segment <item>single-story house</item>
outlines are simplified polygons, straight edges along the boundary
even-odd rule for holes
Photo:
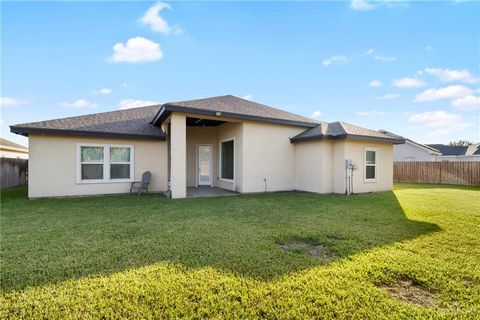
[[[475,143],[469,146],[453,146],[442,144],[422,144],[407,138],[405,138],[405,144],[396,144],[393,149],[393,154],[394,162],[398,162],[419,161],[423,162],[442,161],[480,161],[480,143]],[[401,138],[401,137],[390,132],[383,130],[380,131],[392,137]]]
[[[440,151],[428,145],[422,144],[407,138],[405,138],[405,143],[401,144],[395,145],[393,149],[393,156],[394,162],[417,161],[438,161],[438,157],[442,155]],[[398,136],[390,132],[383,131],[384,133],[392,136],[393,137],[398,137]]]
[[[19,144],[18,144],[6,139],[0,138],[0,157],[5,158],[24,159],[28,159],[28,148],[25,147]]]
[[[326,123],[247,100],[229,95],[179,102],[30,123],[11,126],[11,131],[29,137],[30,156],[29,167],[29,198],[105,194],[128,193],[131,182],[140,180],[143,172],[150,171],[152,175],[150,192],[167,192],[173,198],[186,198],[188,188],[218,188],[244,193],[297,190],[319,193],[374,192],[391,190],[393,177],[393,145],[404,142],[403,138],[390,136],[380,132],[362,128],[342,122]]]

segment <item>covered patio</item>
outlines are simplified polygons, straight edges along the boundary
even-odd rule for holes
[[[243,123],[237,120],[226,119],[220,116],[212,116],[173,112],[164,122],[164,129],[167,134],[168,152],[169,193],[172,198],[199,197],[206,197],[232,195],[239,191],[237,179],[239,162],[235,159],[241,155],[241,135]]]

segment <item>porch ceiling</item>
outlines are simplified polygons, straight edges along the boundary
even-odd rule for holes
[[[210,127],[214,126],[218,126],[227,122],[224,121],[208,119],[197,118],[191,117],[187,117],[186,120],[186,125],[189,126]]]

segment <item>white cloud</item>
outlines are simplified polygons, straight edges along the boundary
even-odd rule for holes
[[[447,111],[439,110],[437,111],[425,112],[413,115],[409,117],[409,122],[419,124],[430,130],[428,134],[430,136],[444,136],[449,135],[455,132],[461,131],[469,127],[473,126],[473,124],[465,121],[461,114],[456,114],[445,112]]]
[[[9,97],[5,97],[4,96],[0,97],[0,106],[16,106],[23,105],[28,103],[28,100],[21,99]]]
[[[253,99],[253,95],[252,94],[249,94],[242,96],[243,99],[248,100],[252,100]]]
[[[425,50],[429,51],[433,50],[433,47],[431,46],[427,46],[426,45]]]
[[[372,55],[376,52],[375,51],[374,49],[370,49],[368,50],[361,55],[365,56],[369,56],[373,55],[373,59],[375,60],[386,61],[394,61],[398,59],[396,56],[386,56],[378,54]]]
[[[383,116],[384,114],[385,113],[381,111],[371,110],[372,111],[360,112],[356,112],[355,114],[359,116]]]
[[[386,95],[379,97],[377,97],[377,100],[390,100],[395,99],[400,97],[400,95],[398,94],[386,94]]]
[[[161,32],[159,33],[169,34],[173,31],[174,35],[179,35],[184,33],[183,29],[177,26],[170,26],[166,20],[158,14],[164,9],[168,9],[171,10],[172,8],[169,4],[161,2],[157,2],[157,3],[151,6],[144,14],[140,20],[141,24],[147,25],[155,32]]]
[[[430,130],[428,134],[430,136],[446,136],[451,134],[455,132],[461,131],[474,125],[473,124],[465,121],[461,114],[448,113],[448,112],[441,110],[432,111],[415,114],[409,117],[408,121],[414,123],[419,124]]]
[[[351,0],[350,5],[351,8],[355,10],[370,10],[374,8],[374,6],[367,1],[365,0]]]
[[[472,90],[464,86],[458,85],[453,85],[448,87],[440,88],[430,88],[415,96],[415,102],[433,101],[443,99],[450,99],[463,97],[469,95]]]
[[[374,81],[370,81],[368,85],[370,87],[377,88],[375,87],[380,87],[382,86],[382,82],[379,80],[372,80]]]
[[[461,131],[474,125],[471,123],[455,123],[442,128],[437,128],[429,132],[429,136],[446,136],[451,134],[455,132]]]
[[[368,50],[362,55],[366,56],[370,55],[374,53],[374,49],[370,49]]]
[[[112,89],[108,88],[100,88],[102,89],[94,90],[93,92],[94,94],[98,94],[107,95],[111,93],[112,91]]]
[[[395,56],[386,56],[378,55],[378,54],[374,56],[375,61],[376,60],[385,61],[396,61],[397,59],[397,57]]]
[[[442,110],[432,111],[415,114],[409,117],[409,122],[423,124],[429,127],[440,127],[445,126],[459,122],[463,117],[459,114],[453,114]]]
[[[323,113],[317,110],[315,111],[314,111],[310,117],[313,118],[318,118],[322,116],[323,114]]]
[[[122,85],[123,89],[124,88],[128,87],[128,83],[127,82],[123,82]]]
[[[63,102],[59,103],[60,106],[72,108],[96,108],[97,106],[97,104],[92,103],[87,100],[83,99],[79,99],[73,102]]]
[[[347,57],[342,55],[335,55],[337,56],[333,56],[327,59],[323,60],[323,65],[327,67],[333,64],[341,64],[347,61]]]
[[[374,9],[381,6],[393,8],[398,7],[406,7],[409,5],[403,0],[351,0],[350,3],[350,8],[357,10],[366,11]]]
[[[122,100],[118,103],[119,109],[123,110],[126,109],[142,107],[152,105],[156,105],[161,103],[157,101],[142,100],[132,99],[125,99],[123,100]]]
[[[474,83],[478,82],[478,78],[476,78],[466,69],[461,70],[457,70],[446,68],[448,69],[432,68],[425,68],[424,71],[429,74],[436,77],[445,82],[449,82],[456,81],[468,83]]]
[[[468,111],[476,110],[480,105],[480,96],[469,95],[464,97],[453,100],[451,104],[455,107],[461,110]]]
[[[163,56],[163,52],[158,44],[150,40],[146,39],[142,37],[135,37],[128,40],[125,45],[121,43],[118,43],[113,46],[114,53],[112,57],[111,56],[111,61],[116,62],[127,62],[131,63],[140,62],[144,62],[160,60]]]
[[[153,31],[167,34],[171,31],[167,21],[162,18],[158,13],[165,8],[172,10],[172,8],[169,4],[158,2],[153,5],[145,12],[143,16],[140,20],[142,24],[149,25]]]
[[[414,88],[421,87],[425,85],[422,81],[416,78],[408,77],[403,77],[405,78],[398,79],[394,79],[391,85],[399,88]]]

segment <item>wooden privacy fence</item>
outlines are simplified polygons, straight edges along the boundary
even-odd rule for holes
[[[414,182],[440,184],[452,184],[474,186],[480,186],[480,161],[451,162],[447,161],[440,162],[394,162],[394,181],[403,182]]]
[[[1,188],[9,187],[14,186],[25,184],[27,183],[27,178],[28,160],[24,159],[4,158],[0,158],[0,174]]]

